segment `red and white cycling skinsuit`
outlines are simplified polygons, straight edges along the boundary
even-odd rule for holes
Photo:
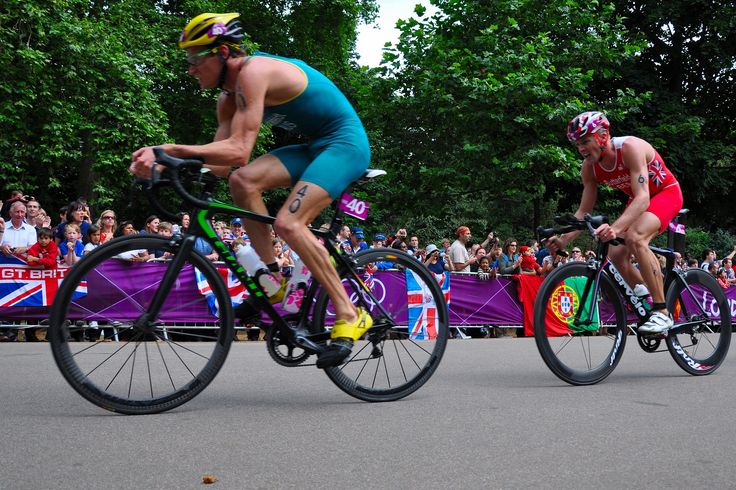
[[[666,167],[663,160],[656,150],[654,150],[654,157],[647,165],[648,169],[650,202],[649,206],[646,211],[656,215],[660,221],[659,233],[663,232],[673,218],[677,216],[683,204],[683,199],[679,183],[673,174]],[[631,188],[631,177],[630,170],[624,164],[622,152],[622,147],[628,136],[612,138],[616,155],[615,164],[611,170],[603,168],[600,161],[593,164],[593,170],[596,181],[621,190],[629,196],[628,206],[634,197]]]

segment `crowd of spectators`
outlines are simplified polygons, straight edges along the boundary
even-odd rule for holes
[[[9,199],[0,202],[0,253],[22,258],[30,264],[49,268],[73,264],[100,245],[116,237],[139,233],[169,236],[188,230],[190,218],[186,213],[180,214],[177,222],[167,222],[154,215],[149,216],[139,229],[132,220],[121,219],[114,210],[104,209],[95,220],[85,199],[80,198],[59,209],[56,224],[35,197],[13,190]],[[595,255],[594,251],[572,246],[570,250],[549,251],[532,238],[523,242],[513,237],[502,238],[492,231],[484,235],[483,240],[474,240],[470,228],[461,224],[454,230],[451,238],[443,238],[437,243],[422,244],[417,235],[409,234],[405,228],[400,228],[394,233],[375,232],[369,244],[362,226],[350,227],[346,225],[337,234],[335,245],[344,253],[353,254],[368,248],[388,247],[402,251],[416,258],[437,274],[447,271],[456,273],[475,274],[479,280],[490,280],[499,275],[514,275],[519,274],[545,276],[555,268],[572,261],[586,261]],[[700,267],[710,272],[724,289],[736,285],[736,274],[731,263],[736,250],[734,245],[734,251],[719,261],[713,249],[704,250],[701,261],[676,253],[676,268]],[[213,221],[213,226],[219,237],[235,251],[242,246],[249,246],[250,241],[240,217],[227,221]],[[274,254],[283,275],[289,276],[299,258],[295,252],[272,231]],[[118,256],[122,260],[139,261],[166,260],[168,254],[161,250],[137,250]],[[194,248],[210,260],[217,261],[220,257],[207,241],[198,238]]]
[[[71,265],[98,246],[116,237],[139,233],[169,236],[188,230],[190,217],[183,212],[177,222],[171,223],[151,214],[138,229],[133,221],[119,218],[114,210],[104,209],[95,220],[85,199],[80,198],[59,209],[56,224],[36,198],[14,190],[8,200],[0,204],[0,253],[17,256],[37,265],[52,267],[62,264]],[[404,251],[424,263],[437,273],[445,271],[479,274],[480,279],[494,278],[497,274],[506,275],[524,274],[545,276],[553,269],[571,261],[586,261],[596,253],[573,245],[569,251],[550,252],[533,238],[521,241],[512,236],[504,239],[492,231],[483,236],[483,240],[474,240],[470,228],[461,224],[454,230],[451,238],[442,238],[438,243],[421,244],[417,235],[409,234],[404,227],[393,233],[375,232],[369,244],[363,228],[345,226],[338,232],[335,245],[345,253],[353,254],[367,248],[388,247]],[[676,266],[683,268],[697,266],[712,273],[724,287],[732,287],[736,282],[732,261],[736,247],[723,260],[717,260],[715,250],[704,250],[701,261],[677,255]],[[247,233],[240,218],[233,218],[230,222],[216,221],[212,223],[216,232],[224,242],[234,248],[250,244]],[[282,271],[288,276],[298,258],[285,242],[273,233],[274,254]],[[163,251],[150,250],[120,258],[137,261],[167,258]],[[220,257],[205,240],[199,239],[194,247],[210,260],[215,261]]]

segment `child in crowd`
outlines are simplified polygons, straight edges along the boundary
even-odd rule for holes
[[[158,235],[168,238],[173,236],[173,224],[169,222],[164,221],[159,223],[158,228]],[[172,253],[162,250],[153,250],[152,252],[155,258],[160,258],[167,259],[171,257]]]
[[[520,250],[522,255],[520,270],[521,274],[528,275],[539,275],[541,271],[541,267],[537,263],[535,258],[533,248],[526,246],[521,246]]]
[[[722,267],[717,270],[717,280],[718,284],[723,288],[721,289],[727,289],[731,286],[730,285],[729,281],[726,275],[726,270]]]
[[[478,265],[478,280],[488,280],[496,277],[496,269],[491,268],[491,262],[489,256],[484,256],[480,258]]]
[[[45,227],[38,230],[37,235],[37,241],[28,251],[27,261],[29,265],[33,265],[44,266],[44,268],[55,268],[57,265],[57,260],[59,253],[58,247],[53,239],[53,233],[51,229]]]
[[[83,255],[87,254],[96,248],[101,244],[101,229],[99,225],[91,224],[88,230],[87,244],[84,247]]]
[[[71,266],[77,262],[84,255],[84,244],[80,238],[81,234],[80,227],[77,223],[67,223],[64,230],[65,240],[58,245],[60,258],[69,266]]]
[[[172,223],[164,221],[159,223],[158,230],[158,234],[165,237],[169,237],[173,236],[173,227]]]

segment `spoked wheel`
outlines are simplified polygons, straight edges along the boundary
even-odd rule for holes
[[[356,255],[359,278],[372,292],[380,307],[354,282],[344,278],[343,284],[352,302],[367,309],[373,317],[374,325],[354,346],[351,354],[344,364],[324,370],[329,378],[341,389],[352,396],[367,401],[393,401],[407,396],[422,386],[432,375],[438,366],[446,347],[449,318],[444,293],[438,281],[449,281],[449,275],[435,276],[423,264],[412,257],[393,249],[371,249]],[[334,307],[323,289],[317,297],[314,312],[314,326],[331,325],[334,321]],[[378,270],[370,272],[376,264],[390,265],[391,270]]]
[[[716,370],[727,356],[731,338],[731,326],[730,307],[723,291],[712,276],[702,269],[690,269],[683,274],[687,288],[679,279],[672,282],[667,293],[667,306],[674,319],[674,328],[666,337],[667,346],[676,363],[687,372],[693,375],[706,375]]]
[[[215,377],[225,360],[233,339],[232,308],[229,294],[218,272],[204,257],[194,252],[189,254],[182,269],[174,271],[170,281],[163,278],[171,266],[171,261],[142,263],[129,260],[141,250],[161,250],[176,255],[179,248],[168,239],[143,236],[135,236],[114,240],[98,248],[75,265],[61,284],[50,312],[49,338],[54,358],[64,377],[78,393],[91,402],[105,409],[126,414],[143,414],[161,412],[181,405],[200,393]],[[208,284],[219,306],[219,319],[211,314],[206,298],[198,292],[195,267],[201,272],[200,284]],[[76,330],[93,325],[102,333],[98,340],[91,343],[74,341]],[[164,290],[167,283],[171,286],[156,317],[150,315],[149,308],[158,291]],[[196,322],[197,329],[180,327]]]
[[[534,308],[534,327],[536,344],[544,361],[551,371],[561,379],[573,385],[588,385],[597,383],[604,379],[614,370],[622,355],[627,337],[626,312],[611,279],[605,274],[600,275],[599,291],[594,295],[591,273],[595,273],[582,263],[572,263],[556,269],[544,280],[537,295]],[[583,295],[590,280],[588,294]]]

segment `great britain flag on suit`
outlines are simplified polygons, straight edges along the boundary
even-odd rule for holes
[[[437,305],[422,280],[417,277],[414,272],[407,270],[406,277],[408,300],[408,326],[410,338],[414,340],[432,340],[436,338],[437,334]],[[450,303],[450,275],[448,271],[442,274],[433,274],[440,286],[444,294],[448,307]]]
[[[39,307],[50,306],[53,301],[60,284],[70,268],[63,266],[51,269],[47,269],[40,267],[30,266],[23,260],[14,256],[7,256],[0,254],[0,308],[11,307]],[[74,294],[73,299],[81,298],[87,294],[87,281],[81,281]]]

